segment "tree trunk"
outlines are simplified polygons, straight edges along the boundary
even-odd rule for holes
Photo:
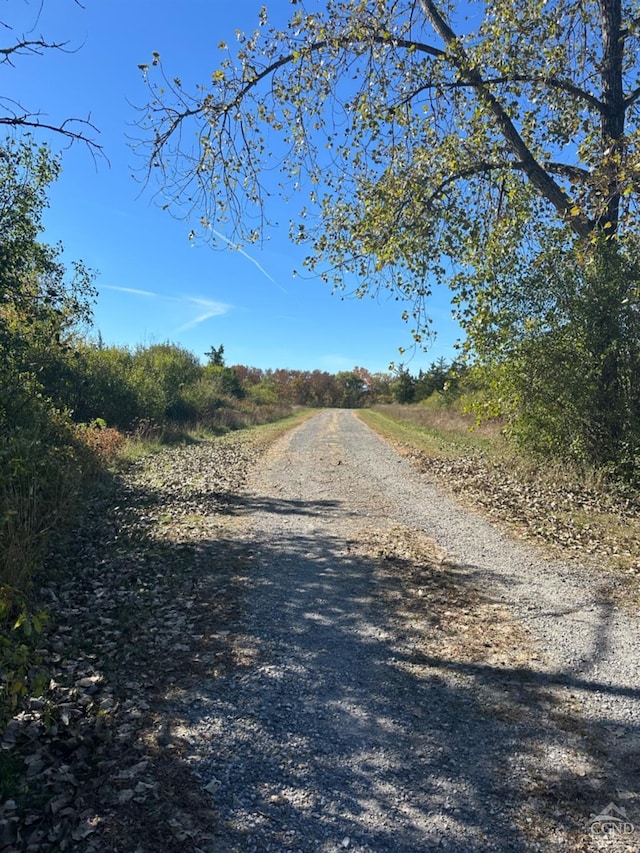
[[[599,224],[611,234],[615,233],[618,225],[620,201],[620,194],[618,177],[624,152],[625,103],[622,77],[624,46],[621,21],[621,0],[600,0],[603,51],[601,76],[603,109],[601,118],[602,160],[607,176],[607,206],[604,221]]]

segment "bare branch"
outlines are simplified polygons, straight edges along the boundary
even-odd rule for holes
[[[36,55],[41,56],[45,50],[58,50],[69,53],[74,52],[65,49],[68,42],[48,42],[41,38],[33,40],[22,39],[10,47],[0,48],[0,64],[6,63],[15,68],[11,58],[13,54],[24,55]]]
[[[99,133],[99,131],[89,118],[83,119],[72,117],[66,119],[58,125],[41,119],[41,113],[31,113],[26,111],[17,103],[5,98],[0,100],[0,104],[7,109],[9,104],[13,104],[20,111],[15,111],[11,106],[12,115],[0,115],[0,124],[14,128],[25,127],[49,131],[67,139],[69,143],[80,142],[86,145],[94,156],[98,155],[107,160],[102,146],[89,136],[87,132]]]

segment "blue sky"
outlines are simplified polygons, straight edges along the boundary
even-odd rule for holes
[[[334,372],[360,365],[374,372],[387,370],[390,362],[405,362],[413,373],[440,357],[455,358],[454,344],[461,333],[452,321],[448,293],[436,294],[429,307],[437,337],[427,353],[398,355],[398,347],[412,345],[408,325],[401,320],[402,304],[383,296],[376,300],[340,299],[320,280],[292,276],[300,268],[305,249],[290,244],[285,224],[262,247],[248,246],[245,254],[189,245],[189,225],[163,212],[135,178],[139,165],[127,139],[135,135],[135,104],[143,104],[148,96],[137,65],[150,62],[153,50],[159,52],[168,75],[181,77],[186,90],[206,81],[216,66],[219,41],[233,42],[235,30],[253,31],[262,0],[170,0],[85,0],[83,9],[70,0],[46,0],[38,20],[39,0],[1,9],[0,20],[13,23],[15,34],[68,42],[74,53],[18,58],[15,69],[1,65],[2,91],[51,122],[90,116],[110,164],[95,162],[81,144],[62,152],[62,177],[51,190],[45,240],[64,243],[66,260],[80,259],[98,272],[95,326],[107,344],[145,344],[169,341],[182,345],[200,357],[212,346],[224,345],[226,361],[266,368],[319,369]],[[288,0],[265,2],[273,19],[285,21],[291,8]],[[11,35],[5,31],[3,41],[9,43]]]

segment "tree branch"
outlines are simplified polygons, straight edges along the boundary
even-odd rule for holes
[[[640,97],[640,87],[638,87],[625,98],[624,102],[626,107],[632,106]]]
[[[162,133],[156,135],[151,153],[151,159],[157,157],[162,149],[183,121],[191,116],[198,115],[226,114],[239,106],[245,97],[265,79],[272,76],[281,68],[297,61],[304,56],[305,58],[328,48],[348,48],[367,43],[363,38],[337,37],[332,39],[321,40],[307,45],[301,45],[300,49],[289,53],[278,58],[248,80],[229,102],[219,102],[212,105],[207,99],[197,107],[185,109],[183,112],[175,111],[167,129]],[[429,55],[435,58],[442,58],[446,52],[432,46],[406,39],[372,33],[368,41],[377,44],[383,44],[398,48],[404,48]]]
[[[575,212],[575,207],[571,200],[548,172],[540,165],[514,125],[502,104],[490,90],[486,82],[480,73],[471,63],[459,39],[440,13],[432,0],[419,0],[421,6],[427,19],[448,48],[448,55],[464,81],[468,82],[475,90],[493,117],[503,137],[511,149],[522,163],[523,170],[533,185],[555,208],[579,236],[587,237],[593,232],[593,224],[584,214]]]
[[[6,96],[0,96],[0,108],[7,113],[0,116],[0,125],[18,128],[21,127],[47,130],[66,138],[70,144],[79,140],[87,145],[93,156],[97,154],[106,159],[102,146],[84,132],[80,127],[98,133],[97,129],[89,119],[68,118],[58,125],[40,119],[40,113],[29,112],[21,104]],[[79,48],[69,48],[67,41],[49,41],[43,37],[33,39],[18,36],[13,44],[0,48],[0,64],[15,67],[14,58],[20,56],[41,56],[48,51],[59,51],[66,54],[74,54]],[[38,24],[43,10],[45,0],[38,0],[35,24],[30,28],[31,33]],[[0,21],[0,26],[9,31],[13,29],[11,25],[4,21]],[[72,0],[80,8],[84,8],[80,0]]]
[[[519,171],[526,172],[527,164],[521,161],[515,161],[493,162],[485,161],[480,162],[449,176],[434,190],[429,199],[428,203],[434,201],[438,196],[442,195],[447,187],[456,182],[481,174],[485,174],[495,171]],[[586,170],[570,164],[555,162],[550,162],[545,165],[548,171],[585,184],[590,179],[590,173]]]
[[[246,95],[265,78],[270,76],[283,66],[297,61],[301,56],[309,56],[328,48],[351,48],[366,42],[362,39],[342,37],[318,41],[306,46],[301,46],[300,51],[295,51],[279,58],[253,77],[239,92],[235,98],[223,109],[227,111],[238,106]],[[436,58],[444,57],[445,52],[437,48],[410,40],[372,33],[370,39],[371,43],[403,48],[425,53]]]
[[[566,92],[587,103],[600,113],[604,112],[605,106],[597,97],[570,82],[555,77],[517,75],[482,79],[486,86],[517,82],[542,84]],[[450,81],[427,82],[416,89],[396,104],[394,108],[405,105],[422,92],[436,88],[447,89],[471,88],[477,86],[474,81],[467,79],[458,79]],[[640,89],[634,94],[640,96]]]
[[[533,83],[545,85],[565,92],[587,103],[601,113],[605,109],[605,105],[595,96],[569,81],[556,77],[550,77],[543,75],[514,75],[501,78],[488,78],[484,80],[486,85],[492,85],[501,83],[516,82]]]
[[[64,49],[69,42],[48,42],[43,39],[29,40],[24,39],[7,48],[0,48],[0,64],[6,63],[12,65],[11,56],[15,53],[22,55],[24,54],[41,55],[46,50],[59,50],[66,53],[73,53],[74,51]]]
[[[30,113],[25,111],[19,114],[0,116],[0,125],[15,127],[26,127],[51,131],[69,140],[70,145],[74,142],[81,142],[87,145],[91,152],[107,159],[102,146],[82,131],[73,128],[74,125],[79,125],[92,131],[99,133],[95,125],[88,119],[68,118],[58,125],[40,120],[38,113]],[[6,105],[7,99],[2,101]]]

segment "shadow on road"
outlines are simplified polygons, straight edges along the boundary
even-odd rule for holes
[[[574,694],[599,694],[640,699],[640,691],[567,672],[550,672],[539,666],[456,659],[434,652],[430,625],[454,637],[460,613],[448,598],[428,595],[436,572],[438,589],[455,584],[459,603],[476,599],[473,567],[436,566],[395,558],[390,568],[381,557],[356,555],[340,536],[279,534],[271,539],[247,537],[241,544],[252,557],[240,610],[242,614],[228,638],[237,665],[197,686],[187,672],[173,685],[171,706],[192,754],[186,763],[207,785],[215,815],[215,851],[352,849],[377,851],[458,850],[534,850],[536,843],[578,843],[588,837],[590,817],[637,785],[640,728],[637,719],[623,727],[603,717],[597,726],[587,721]],[[314,517],[340,508],[336,501],[310,502],[245,498],[229,501],[230,512],[256,512]],[[426,595],[409,607],[402,587],[418,573],[424,574]],[[399,607],[383,602],[381,584],[392,587]],[[615,755],[609,751],[613,731],[621,750]],[[607,637],[606,607],[598,631]],[[201,572],[216,572],[216,565],[204,563]],[[172,761],[182,762],[176,749]]]
[[[628,807],[630,820],[640,817],[622,796],[640,787],[640,714],[623,724],[606,716],[607,698],[621,697],[640,702],[640,690],[588,677],[589,660],[576,672],[547,670],[509,633],[496,654],[502,624],[483,621],[484,646],[473,620],[492,603],[479,589],[478,567],[438,563],[423,556],[362,549],[339,533],[339,522],[356,514],[336,500],[301,501],[242,494],[194,494],[194,506],[239,523],[232,534],[209,539],[196,534],[172,543],[141,534],[135,541],[117,541],[102,582],[121,607],[131,607],[127,677],[146,682],[150,708],[148,725],[130,762],[148,761],[148,775],[160,783],[148,796],[122,801],[117,783],[120,756],[114,746],[114,779],[106,780],[95,806],[114,849],[122,849],[128,826],[144,827],[148,851],[221,853],[257,851],[467,851],[482,850],[589,849],[590,819],[611,802]],[[612,611],[606,602],[596,602],[600,619],[592,644],[594,662],[607,644]],[[164,502],[161,486],[129,493],[128,500],[143,512]],[[181,620],[189,629],[172,648],[153,639],[164,635],[165,620]],[[179,563],[181,587],[172,586],[168,603],[154,600],[158,580],[175,574]],[[596,726],[586,717],[584,702],[597,695],[605,708]],[[306,534],[285,525],[298,518],[308,526]],[[465,629],[476,635],[474,648],[465,647]],[[113,671],[123,670],[122,692],[126,690],[125,668],[114,658]],[[252,528],[243,517],[268,519]],[[361,521],[364,536],[370,521]]]

